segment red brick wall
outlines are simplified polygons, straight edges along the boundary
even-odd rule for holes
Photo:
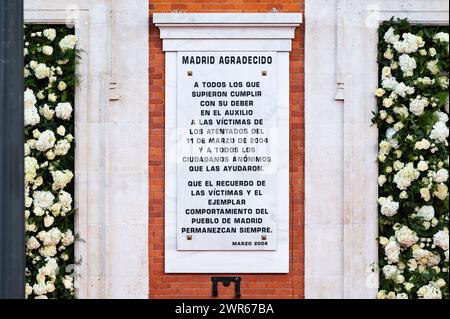
[[[149,118],[150,127],[149,132],[149,200],[149,298],[209,298],[211,294],[211,276],[221,274],[165,274],[164,269],[164,109],[164,55],[158,29],[153,25],[152,14],[156,12],[171,12],[176,10],[184,12],[257,12],[266,13],[275,8],[280,12],[304,12],[304,0],[159,0],[150,0],[150,60],[149,79],[150,83]],[[292,45],[293,49],[290,55],[290,202],[290,274],[239,274],[242,278],[241,287],[243,298],[304,298],[304,292],[304,30],[303,25],[296,30],[296,35]],[[232,284],[228,289],[220,285],[219,289],[221,298],[234,298]]]

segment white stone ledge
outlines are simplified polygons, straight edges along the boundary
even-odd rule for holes
[[[167,26],[174,25],[178,26],[183,25],[237,25],[241,26],[246,25],[259,25],[263,26],[268,25],[298,26],[302,21],[302,13],[155,13],[153,16],[153,22],[158,26]]]

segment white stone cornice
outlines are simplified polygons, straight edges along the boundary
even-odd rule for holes
[[[302,21],[302,14],[298,13],[205,13],[154,13],[153,18],[154,24],[160,28],[160,37],[163,41],[163,51],[216,51],[219,46],[217,41],[220,41],[221,51],[270,51],[287,52],[291,50],[291,41],[295,36],[295,29]]]

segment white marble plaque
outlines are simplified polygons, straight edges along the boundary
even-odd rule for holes
[[[177,121],[176,176],[177,250],[277,250],[277,232],[278,172],[277,158],[278,150],[278,79],[277,54],[273,52],[177,52],[177,100],[176,105]],[[282,143],[289,143],[288,138]]]

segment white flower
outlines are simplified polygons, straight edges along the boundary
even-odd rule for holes
[[[442,142],[440,143],[446,142],[447,139],[449,135],[449,130],[445,123],[439,121],[434,125],[430,135],[430,138],[438,142]]]
[[[438,231],[433,237],[433,242],[436,246],[441,248],[446,251],[447,250],[449,249],[449,237],[448,230],[440,230],[442,231]]]
[[[37,61],[32,60],[31,62],[30,60],[29,66],[30,64],[30,68],[34,69],[33,70],[37,68],[39,64],[38,63]]]
[[[393,44],[395,49],[400,53],[410,53],[417,52],[419,48],[418,38],[413,34],[409,33],[404,33],[402,36],[403,40],[401,41],[397,41]]]
[[[406,190],[412,183],[415,180],[420,176],[420,172],[416,169],[414,167],[413,163],[407,163],[394,177],[394,182],[400,190]]]
[[[404,293],[399,293],[398,295],[397,293],[396,299],[409,299],[408,296],[408,294]]]
[[[382,77],[383,79],[389,76],[391,76],[391,68],[386,66],[384,68],[383,66],[382,73]]]
[[[34,106],[33,107],[29,107],[24,109],[24,125],[27,126],[34,126],[40,123],[40,116],[39,116],[37,108]]]
[[[56,255],[57,254],[57,250],[55,245],[48,245],[50,246],[45,246],[39,249],[39,252],[42,256],[47,257],[52,257]]]
[[[59,243],[62,237],[61,231],[57,228],[53,228],[47,232],[43,231],[39,232],[38,237],[45,246],[56,245]]]
[[[56,190],[60,190],[65,188],[67,184],[69,184],[74,176],[72,172],[68,170],[64,170],[66,171],[56,171],[51,173],[53,178],[53,180],[52,189],[56,191]]]
[[[382,97],[385,93],[385,90],[381,88],[379,88],[375,91],[375,95],[378,97]]]
[[[442,299],[442,293],[440,289],[432,282],[431,282],[427,285],[423,286],[418,290],[417,294],[419,298],[426,299]]]
[[[47,67],[45,63],[40,63],[36,68],[34,71],[37,79],[43,79],[50,76],[50,68]]]
[[[402,97],[405,97],[406,95],[410,95],[414,94],[415,90],[413,87],[410,87],[406,85],[402,82],[397,85],[395,89],[395,93]]]
[[[400,40],[400,36],[395,34],[395,30],[391,27],[384,35],[384,37],[383,37],[385,41],[386,42],[390,44],[394,44]]]
[[[393,109],[394,113],[398,114],[399,115],[404,118],[410,117],[409,116],[409,111],[407,107],[403,106],[399,107],[394,107]]]
[[[395,77],[387,77],[382,80],[382,86],[384,89],[394,91],[396,87],[397,87],[399,83],[397,81]]]
[[[33,287],[33,291],[35,295],[39,296],[44,295],[47,293],[47,288],[45,284],[40,283],[36,283]]]
[[[44,152],[48,150],[54,146],[56,139],[56,138],[53,132],[49,130],[45,130],[39,137],[39,138],[36,143],[36,149],[42,152]]]
[[[72,289],[73,287],[73,277],[69,276],[66,275],[62,281],[65,288],[68,289]]]
[[[44,106],[40,107],[39,112],[42,116],[48,120],[51,120],[53,117],[55,113],[55,111],[51,109],[50,108],[46,103]]]
[[[435,212],[434,208],[431,206],[422,206],[419,210],[417,214],[417,217],[421,218],[426,221],[430,221],[434,218]]]
[[[395,231],[395,236],[400,245],[404,247],[409,247],[415,244],[419,239],[416,233],[410,229],[406,226],[402,226],[401,228]]]
[[[441,169],[439,170],[433,174],[433,180],[437,183],[443,183],[447,181],[449,176],[448,170],[446,169]]]
[[[384,185],[387,180],[386,176],[384,175],[380,175],[378,178],[378,184],[381,188]]]
[[[422,172],[427,171],[429,167],[427,162],[425,161],[420,161],[417,166],[417,169]]]
[[[439,40],[440,42],[444,42],[448,43],[449,41],[449,33],[441,32],[437,33],[433,38],[435,40]]]
[[[381,214],[388,217],[394,216],[397,212],[399,208],[399,203],[394,201],[392,197],[391,196],[387,198],[383,197],[378,198],[378,202],[381,207]]]
[[[45,29],[43,32],[43,36],[47,38],[48,40],[53,41],[56,37],[56,30],[52,28],[48,29]]]
[[[63,139],[64,140],[59,140],[56,145],[55,148],[54,154],[57,156],[63,156],[67,154],[71,147],[71,145],[67,140]]]
[[[437,75],[440,71],[439,66],[438,67],[439,60],[437,59],[432,61],[427,62],[427,68],[433,75]]]
[[[75,239],[73,234],[71,230],[70,229],[68,230],[62,234],[62,239],[61,241],[64,246],[68,246],[72,245]]]
[[[429,102],[427,98],[418,96],[415,99],[411,101],[409,109],[414,115],[419,116],[423,114],[424,110],[429,104]]]
[[[54,93],[50,93],[48,96],[48,101],[51,102],[56,102],[57,98],[57,95]]]
[[[399,274],[399,270],[398,270],[397,266],[391,265],[385,265],[382,269],[384,275],[386,279],[390,280],[395,279],[398,274]]]
[[[64,136],[66,132],[66,130],[64,126],[60,125],[57,129],[57,134],[60,136]]]
[[[46,276],[53,277],[53,279],[56,275],[59,268],[58,265],[57,261],[55,258],[51,258],[50,257],[46,258],[46,265],[40,269],[39,268],[39,273],[40,273]]]
[[[449,119],[448,115],[446,113],[438,111],[437,110],[434,114],[438,119],[439,122],[447,123]]]
[[[37,169],[39,169],[39,165],[36,159],[32,157],[26,156],[24,162],[25,162],[24,166],[25,176],[25,182],[28,183],[32,182],[35,178],[37,174]]]
[[[417,68],[416,60],[408,55],[409,54],[402,54],[399,58],[399,63],[401,70],[405,73],[412,71]]]
[[[33,293],[33,289],[27,282],[26,285],[25,290],[26,298],[27,298]]]
[[[441,183],[437,185],[437,189],[434,191],[433,195],[439,199],[441,200],[445,200],[448,196],[448,188],[446,184],[442,183]]]
[[[49,209],[53,204],[55,198],[53,194],[51,192],[45,191],[35,191],[33,194],[33,202],[35,207],[38,207],[45,210],[45,209]]]
[[[26,245],[28,250],[33,250],[37,249],[41,246],[38,240],[33,236],[29,238]]]
[[[28,87],[24,93],[24,104],[25,108],[29,108],[34,107],[37,102],[36,96],[35,96],[33,91],[30,89]]]
[[[431,143],[427,140],[426,139],[422,139],[422,140],[415,143],[415,149],[422,150],[426,150],[430,148],[431,147]]]
[[[397,263],[399,260],[400,251],[400,247],[397,242],[396,240],[389,240],[389,243],[385,246],[384,250],[389,263]]]
[[[430,201],[431,197],[431,196],[429,188],[421,188],[420,190],[420,194],[422,199],[427,202]]]
[[[74,49],[76,45],[77,41],[77,37],[74,35],[66,35],[59,43],[59,45],[63,52],[69,49]]]
[[[390,47],[390,45],[386,51],[385,51],[384,55],[383,55],[386,59],[391,60],[393,59],[394,55]]]
[[[67,84],[63,81],[60,81],[58,85],[58,89],[61,91],[63,91],[67,88]]]
[[[69,120],[71,117],[73,109],[70,103],[58,103],[58,104],[55,109],[57,117],[64,120]]]
[[[53,217],[49,215],[47,215],[44,219],[44,226],[47,228],[53,225],[54,221],[54,217]]]
[[[61,206],[62,211],[66,213],[70,211],[72,208],[71,203],[72,205],[72,197],[70,193],[63,191],[61,191],[58,196],[59,202],[60,203],[62,207]]]
[[[53,48],[50,46],[43,46],[42,51],[43,54],[50,56],[53,54]]]

